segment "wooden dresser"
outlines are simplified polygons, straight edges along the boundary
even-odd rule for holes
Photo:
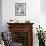
[[[8,29],[9,27],[9,31],[11,31],[12,35],[13,42],[14,41],[18,43],[22,43],[22,45],[20,46],[33,46],[33,30],[31,29],[33,29],[32,25],[34,24],[32,23],[6,23],[9,25]],[[18,46],[19,46],[19,45],[18,44]]]

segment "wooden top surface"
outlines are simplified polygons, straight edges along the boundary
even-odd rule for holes
[[[9,25],[16,25],[14,24],[18,25],[16,24],[21,25],[29,24],[33,25],[35,23],[6,23]]]

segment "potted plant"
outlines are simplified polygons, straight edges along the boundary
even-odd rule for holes
[[[39,44],[39,46],[45,46],[45,37],[42,27],[41,28],[39,24],[39,28],[35,28],[37,29],[37,33],[36,36],[38,36]]]

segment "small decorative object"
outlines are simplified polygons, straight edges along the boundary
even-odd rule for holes
[[[12,19],[8,22],[11,23],[18,23],[20,22],[16,19]]]
[[[26,14],[26,3],[16,3],[15,6],[15,15],[18,16],[25,16]]]
[[[39,45],[40,46],[45,46],[45,37],[42,27],[41,28],[39,24],[39,28],[35,28],[37,29],[37,34],[35,35],[38,35]]]
[[[12,20],[11,20],[9,21],[14,21]]]
[[[30,20],[26,20],[25,23],[30,23]]]
[[[13,23],[13,20],[12,19],[8,22]]]

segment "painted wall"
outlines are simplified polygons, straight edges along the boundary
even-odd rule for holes
[[[2,28],[2,0],[0,0],[0,31],[3,31],[1,30]]]
[[[40,11],[40,0],[39,1],[35,0],[36,1],[32,0],[2,0],[2,22],[3,26],[5,26],[4,29],[6,30],[3,31],[7,30],[7,28],[5,28],[6,26],[5,27],[6,23],[11,19],[16,19],[20,21],[18,22],[25,22],[25,20],[30,20],[30,22],[37,23],[39,23],[40,19],[39,21],[40,17],[39,19]],[[26,16],[15,16],[15,3],[19,3],[19,2],[23,3],[24,1],[26,4]],[[38,21],[37,22],[37,20],[38,20]]]
[[[44,30],[45,32],[46,30],[46,20],[45,22],[46,18],[46,0],[40,0],[40,23]]]
[[[40,0],[40,7],[41,13],[42,13],[46,14],[46,0]]]

